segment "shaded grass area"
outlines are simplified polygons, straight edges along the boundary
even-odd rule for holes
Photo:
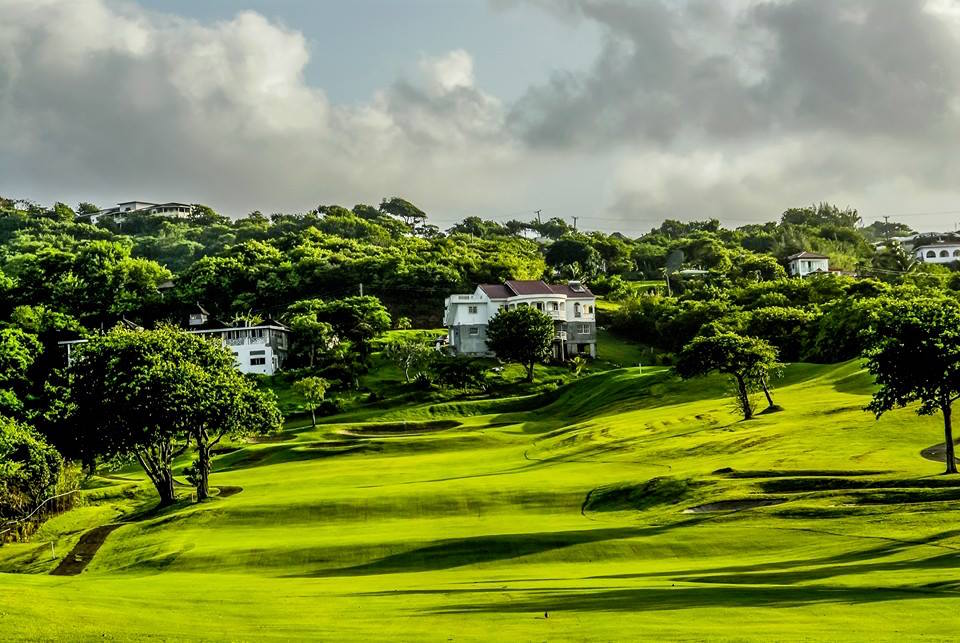
[[[47,523],[30,542],[0,547],[0,632],[16,632],[23,638],[141,638],[279,640],[307,638],[432,640],[441,639],[863,639],[942,638],[953,630],[960,571],[960,479],[937,475],[941,466],[919,456],[941,434],[937,420],[898,410],[878,421],[862,410],[872,386],[856,362],[832,366],[790,364],[773,394],[784,411],[743,423],[730,406],[722,377],[682,383],[664,369],[619,369],[595,373],[551,391],[489,399],[404,402],[330,418],[316,429],[303,425],[270,439],[234,445],[215,456],[212,483],[221,494],[199,505],[185,498],[174,507],[154,512],[150,487],[135,469],[94,481],[84,493],[86,504]],[[90,531],[121,520],[125,525],[108,536],[77,577],[45,575]]]

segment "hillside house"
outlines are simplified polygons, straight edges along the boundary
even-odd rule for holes
[[[928,241],[914,247],[914,252],[916,260],[920,262],[945,264],[960,260],[960,242],[956,241],[950,241],[938,240],[936,241]]]
[[[174,218],[187,218],[193,211],[193,206],[189,204],[172,202],[168,203],[156,203],[136,201],[118,203],[116,207],[109,208],[85,215],[78,215],[80,219],[87,218],[92,225],[104,217],[109,216],[121,218],[126,214],[131,213],[151,215],[161,215]]]
[[[805,251],[790,256],[786,259],[788,275],[802,278],[812,274],[826,274],[830,272],[829,263],[829,258],[825,255]]]
[[[566,284],[548,284],[539,279],[518,281],[507,281],[502,284],[480,284],[472,294],[453,294],[445,299],[444,321],[448,331],[449,347],[455,355],[492,355],[486,343],[486,329],[489,322],[500,310],[529,306],[546,313],[554,320],[556,329],[554,357],[561,360],[579,354],[596,357],[596,296],[581,282],[571,281]]]
[[[200,305],[188,315],[184,325],[184,332],[200,335],[213,341],[218,341],[231,350],[235,357],[235,366],[241,373],[250,374],[273,375],[284,366],[289,347],[290,329],[275,320],[266,320],[260,323],[230,323],[215,319]],[[65,348],[68,367],[72,362],[72,353],[75,346],[88,340],[79,339],[58,342]]]

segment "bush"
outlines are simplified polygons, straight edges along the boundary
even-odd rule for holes
[[[57,451],[26,426],[4,417],[0,417],[0,517],[17,517],[26,514],[52,493],[57,484],[63,465],[63,460]]]

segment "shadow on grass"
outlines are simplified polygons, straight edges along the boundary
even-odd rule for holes
[[[343,568],[330,568],[290,575],[294,577],[317,577],[356,576],[441,570],[474,564],[505,560],[562,549],[578,545],[661,534],[677,528],[692,526],[706,519],[700,517],[667,525],[647,527],[631,527],[514,534],[502,534],[445,540],[362,564]]]
[[[646,612],[704,608],[771,607],[778,608],[830,603],[846,603],[850,604],[937,597],[960,597],[960,593],[951,587],[943,588],[912,586],[881,588],[861,588],[818,586],[799,586],[795,587],[759,587],[755,588],[701,587],[639,588],[632,589],[563,591],[523,590],[508,589],[512,597],[521,594],[520,598],[493,602],[453,605],[429,611],[436,614],[494,613],[536,613],[570,611],[597,612]],[[452,590],[467,593],[472,590]]]

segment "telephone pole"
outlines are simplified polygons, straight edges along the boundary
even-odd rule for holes
[[[884,227],[886,235],[886,238],[889,242],[890,234],[889,221],[889,217],[888,215],[884,215],[885,225]]]
[[[573,221],[573,226],[575,232],[577,229],[577,222],[579,217],[575,216],[572,217]]]
[[[542,210],[538,209],[534,211],[537,217],[538,226],[542,224],[541,217],[541,211]]]

